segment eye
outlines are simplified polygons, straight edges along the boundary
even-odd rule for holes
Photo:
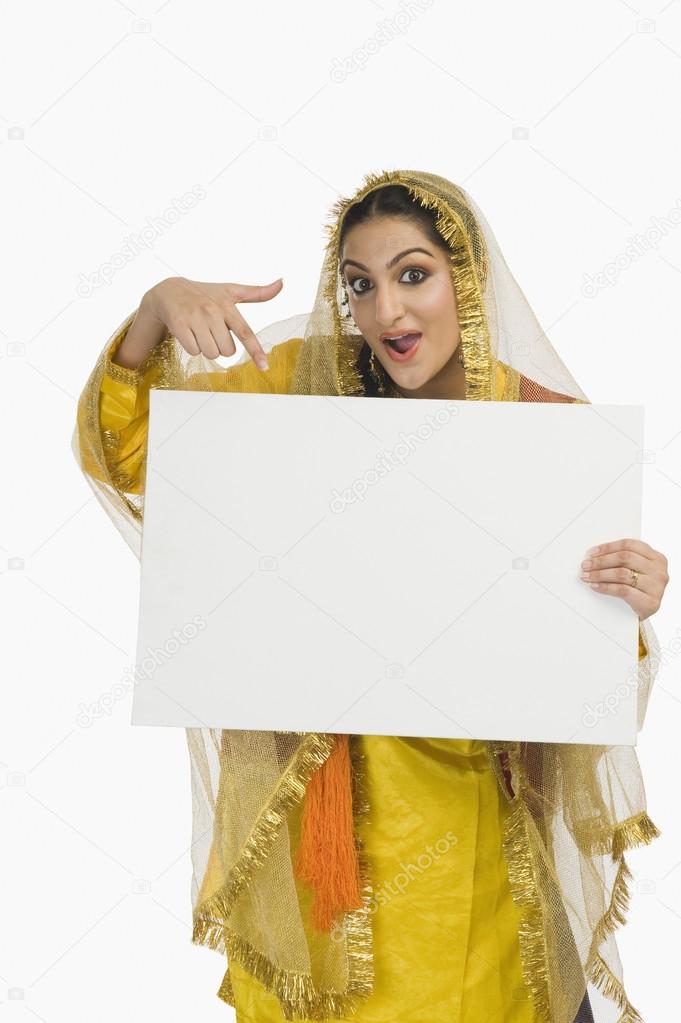
[[[404,283],[417,284],[421,283],[428,275],[421,268],[412,267],[406,269],[403,273],[417,273],[423,275],[417,280],[412,280]]]
[[[365,278],[356,278],[348,282],[348,284],[353,293],[353,294],[357,295],[362,293],[368,289],[360,288],[355,287],[359,282],[368,280]]]
[[[429,276],[425,271],[420,268],[414,267],[409,267],[404,270],[400,280],[407,274],[415,273],[422,275],[416,280],[409,280],[402,282],[412,285],[418,285]],[[365,287],[356,287],[362,282],[368,282],[368,278],[358,277],[347,283],[354,295],[360,295],[372,289]]]

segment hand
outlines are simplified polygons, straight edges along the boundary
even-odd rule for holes
[[[624,539],[600,545],[587,553],[583,562],[581,578],[592,586],[595,590],[609,595],[622,597],[643,621],[659,609],[664,591],[669,581],[667,558],[644,542],[636,539]],[[631,570],[639,573],[637,584],[634,588]]]
[[[284,285],[280,280],[261,286],[232,283],[211,283],[195,282],[182,277],[173,277],[160,282],[148,291],[142,300],[143,314],[169,330],[189,354],[196,355],[200,353],[210,359],[216,359],[219,355],[230,356],[236,353],[236,347],[231,331],[237,336],[260,369],[268,369],[267,358],[254,332],[236,308],[236,302],[263,302],[274,298]]]

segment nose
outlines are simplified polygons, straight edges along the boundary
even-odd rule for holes
[[[387,329],[404,315],[404,306],[396,290],[387,285],[383,287],[376,286],[376,296],[375,313],[377,324],[383,329]]]

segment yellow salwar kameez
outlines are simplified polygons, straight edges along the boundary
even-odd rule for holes
[[[366,765],[366,784],[371,816],[358,824],[373,882],[372,927],[374,938],[374,992],[352,1017],[358,1023],[433,1023],[434,1019],[467,1023],[530,1023],[534,1019],[531,998],[523,981],[518,941],[519,914],[511,895],[502,841],[504,815],[509,811],[482,741],[381,736],[358,736]],[[117,434],[116,470],[128,477],[130,493],[140,491],[145,456],[150,388],[155,378],[154,366],[142,374],[109,363],[100,388],[100,429]],[[279,1023],[285,1019],[277,998],[233,960],[228,970],[238,1023]],[[267,385],[274,391],[286,393],[301,339],[295,338],[271,350]],[[253,390],[263,387],[263,377],[251,361],[231,370],[244,376],[244,390],[252,376]],[[496,400],[502,400],[507,384],[506,366],[496,364]],[[299,833],[301,804],[292,809],[289,820],[292,846]],[[303,885],[298,882],[301,907],[309,899]],[[211,890],[210,863],[203,888]],[[314,948],[314,932],[307,926],[309,941]],[[221,377],[215,373],[210,380],[214,388]]]
[[[518,914],[511,895],[502,847],[503,816],[508,811],[482,741],[364,735],[359,738],[366,761],[366,780],[372,819],[360,823],[357,829],[370,864],[373,885],[372,926],[374,937],[374,991],[352,1018],[359,1023],[429,1023],[443,1019],[465,1023],[529,1023],[534,1019],[532,1004],[522,978],[517,938]],[[238,1023],[279,1023],[284,1020],[278,999],[234,961],[229,968]]]

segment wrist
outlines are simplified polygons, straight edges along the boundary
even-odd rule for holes
[[[112,357],[114,363],[127,369],[136,369],[156,346],[167,334],[165,326],[150,312],[148,302],[145,303],[145,296],[140,303],[138,310],[123,339],[117,347]]]

